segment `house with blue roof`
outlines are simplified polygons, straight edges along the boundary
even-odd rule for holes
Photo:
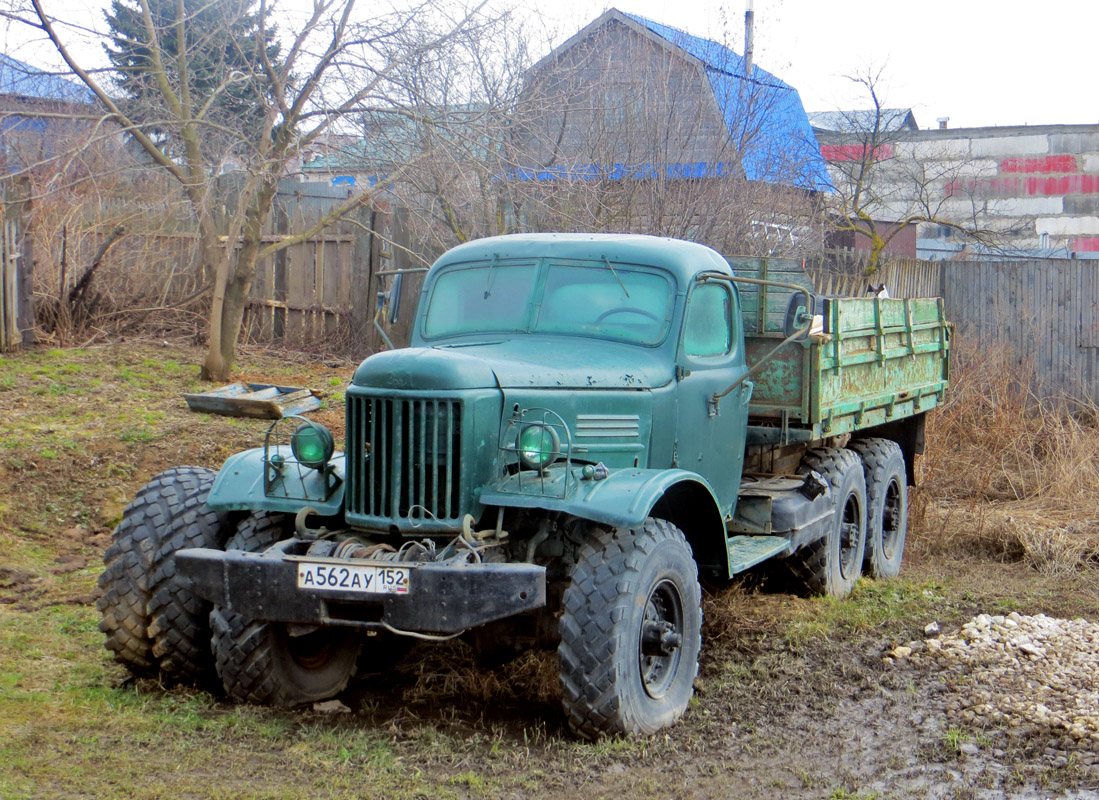
[[[26,101],[50,101],[81,104],[92,104],[96,102],[95,95],[85,86],[57,75],[31,66],[8,56],[0,54],[0,95],[9,98],[20,98]]]
[[[0,154],[3,158],[3,172],[11,172],[55,155],[70,142],[86,134],[88,116],[96,113],[96,99],[93,93],[82,84],[34,67],[0,53]]]
[[[726,45],[635,15],[610,8],[528,70],[515,125],[518,159],[509,176],[532,187],[521,210],[523,227],[546,229],[579,228],[676,236],[702,242],[727,253],[799,256],[821,246],[818,195],[830,191],[829,174],[797,90],[766,70],[751,64]]]
[[[526,131],[535,146],[530,152],[536,162],[516,172],[520,178],[537,181],[580,178],[719,178],[731,176],[811,191],[828,190],[828,172],[797,90],[719,42],[701,38],[640,16],[609,9],[536,64],[527,77],[526,106],[547,111]]]

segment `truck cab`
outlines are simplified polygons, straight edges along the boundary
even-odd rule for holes
[[[370,530],[455,530],[466,513],[486,525],[500,509],[535,509],[567,513],[611,525],[638,523],[672,485],[708,508],[712,535],[721,538],[721,519],[733,509],[740,479],[750,383],[712,414],[711,398],[747,372],[737,293],[733,284],[696,281],[697,275],[714,272],[733,275],[727,263],[708,247],[650,237],[549,234],[488,239],[453,249],[437,262],[425,283],[410,348],[374,355],[359,368],[348,391],[348,463],[362,467],[362,479],[349,482],[348,520]],[[421,445],[425,461],[450,466],[411,475],[403,467],[416,462]],[[384,457],[365,460],[362,448],[380,446]],[[436,420],[455,435],[441,438],[433,433]]]

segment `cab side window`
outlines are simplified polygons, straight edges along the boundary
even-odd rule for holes
[[[690,296],[686,316],[683,341],[685,355],[689,357],[716,357],[728,354],[732,346],[731,328],[732,300],[729,289],[722,284],[708,283],[697,286]]]

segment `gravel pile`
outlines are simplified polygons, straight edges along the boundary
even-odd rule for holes
[[[948,714],[965,724],[1028,730],[1041,729],[1072,740],[1078,748],[1099,749],[1099,625],[1082,619],[1068,620],[1052,618],[1045,615],[1025,616],[1015,613],[1005,616],[979,615],[954,633],[939,637],[939,624],[933,623],[924,630],[931,638],[895,648],[884,656],[888,664],[906,662],[940,672],[953,691],[945,706]]]

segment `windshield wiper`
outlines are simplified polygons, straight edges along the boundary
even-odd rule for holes
[[[498,254],[494,253],[491,260],[486,280],[486,286],[484,292],[483,299],[487,299],[491,296],[492,283],[494,275],[494,268],[499,258]]]
[[[620,277],[618,275],[613,266],[604,254],[603,260],[610,270],[622,289],[627,299],[631,298],[630,297],[629,293]]]

